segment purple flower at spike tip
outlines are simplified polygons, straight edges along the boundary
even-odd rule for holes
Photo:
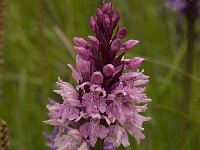
[[[88,40],[76,37],[74,39],[75,44],[74,49],[77,54],[76,59],[76,67],[74,67],[70,64],[67,64],[72,71],[72,75],[77,83],[74,88],[71,84],[64,82],[59,78],[57,83],[58,89],[53,91],[62,97],[63,103],[58,103],[52,100],[47,106],[50,119],[44,122],[53,126],[55,129],[52,135],[46,135],[48,142],[48,146],[53,150],[88,150],[96,146],[99,138],[104,141],[102,149],[107,150],[114,150],[121,145],[125,147],[129,146],[128,133],[134,137],[138,143],[145,137],[142,132],[144,129],[142,126],[144,121],[149,121],[150,117],[144,117],[139,113],[147,111],[147,104],[151,101],[145,93],[145,89],[144,85],[149,81],[149,77],[145,75],[143,70],[139,72],[139,67],[141,66],[145,59],[139,57],[135,57],[130,59],[125,58],[125,54],[127,53],[138,44],[139,40],[129,40],[122,43],[122,39],[127,36],[127,30],[123,27],[121,28],[117,25],[120,19],[120,15],[119,11],[113,9],[112,3],[105,3],[102,7],[97,9],[96,16],[90,18],[90,26],[95,35],[88,35]],[[123,73],[125,69],[127,73]]]

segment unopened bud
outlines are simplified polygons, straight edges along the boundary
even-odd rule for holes
[[[106,14],[111,14],[112,10],[112,3],[110,1],[109,3],[105,3],[103,7],[103,12]]]
[[[118,38],[114,39],[111,45],[111,50],[112,52],[116,52],[120,50],[121,45],[120,40],[121,39]]]
[[[125,50],[127,50],[132,48],[138,43],[140,42],[137,40],[129,40],[125,43],[121,45],[124,47]]]
[[[117,38],[121,39],[127,36],[127,30],[125,28],[121,28],[118,32],[116,36]]]
[[[113,15],[112,20],[113,28],[115,28],[120,19],[120,15],[119,11],[115,11]]]
[[[78,47],[82,47],[87,48],[88,44],[87,41],[86,41],[82,38],[74,37],[74,41]]]
[[[101,85],[103,82],[103,76],[101,72],[97,71],[98,72],[94,72],[91,77],[91,82],[95,84]]]
[[[145,59],[139,57],[135,57],[135,58],[130,59],[127,65],[128,69],[133,70],[138,68],[145,60]]]
[[[103,71],[104,75],[109,77],[113,75],[115,72],[115,67],[111,64],[106,65],[103,69]]]
[[[88,36],[88,38],[90,41],[93,47],[94,46],[95,48],[99,48],[99,41],[96,37],[92,36]]]
[[[111,27],[110,26],[111,22],[109,17],[106,15],[104,15],[103,24],[103,25],[106,31],[107,30]]]
[[[74,49],[76,52],[83,60],[88,61],[89,61],[92,55],[90,52],[85,49],[86,48],[74,46]]]
[[[92,16],[90,19],[90,27],[94,33],[95,31],[96,33],[96,21],[94,17]]]

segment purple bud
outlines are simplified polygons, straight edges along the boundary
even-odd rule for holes
[[[121,28],[118,32],[116,36],[117,38],[121,39],[127,36],[127,32],[126,28]]]
[[[90,41],[93,47],[94,46],[95,48],[99,48],[99,41],[96,37],[92,36],[89,35],[88,38]]]
[[[72,75],[73,77],[76,81],[78,84],[81,80],[82,81],[83,78],[82,77],[78,71],[70,64],[68,64],[68,65],[72,71]]]
[[[94,33],[95,31],[96,33],[96,21],[94,17],[92,16],[90,19],[90,27]]]
[[[111,14],[112,10],[112,3],[110,1],[109,3],[105,3],[103,7],[103,12],[106,14]]]
[[[128,63],[127,64],[127,68],[131,70],[137,69],[145,60],[145,59],[139,57],[135,57],[135,58],[130,59]]]
[[[94,72],[91,77],[91,81],[94,85],[95,84],[101,85],[103,82],[103,76],[101,72],[97,71],[98,72]]]
[[[101,22],[104,16],[104,15],[101,9],[97,8],[96,13],[96,17],[97,15],[98,21],[100,21]]]
[[[119,51],[121,46],[120,40],[121,39],[117,38],[113,40],[111,46],[111,51],[114,52],[118,52]]]
[[[113,28],[115,28],[120,19],[120,15],[119,11],[115,11],[113,15],[112,20]]]
[[[127,42],[122,44],[122,45],[126,51],[127,50],[132,48],[138,43],[140,42],[137,40],[128,40]]]
[[[76,57],[76,63],[78,72],[81,73],[84,78],[90,78],[88,77],[90,73],[90,63],[89,62],[84,60],[81,58],[80,57],[78,54]]]
[[[82,47],[80,47],[74,46],[74,49],[76,52],[83,60],[88,61],[91,59],[92,54],[84,48]]]
[[[107,64],[109,65],[104,66],[103,71],[104,75],[109,77],[113,75],[115,72],[115,67],[111,64]]]
[[[83,38],[74,37],[74,42],[75,42],[77,46],[87,48],[88,46],[87,40],[86,42]]]
[[[108,17],[109,16],[105,14],[104,16],[103,23],[104,28],[107,30],[110,28],[110,23],[111,25],[110,18]]]

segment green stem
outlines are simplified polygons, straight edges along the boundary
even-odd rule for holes
[[[4,24],[5,8],[5,0],[0,0],[0,95],[1,97],[3,93],[2,89],[3,85],[2,86],[3,78],[3,70],[4,58],[3,54],[4,38]]]
[[[193,74],[193,68],[194,56],[195,38],[195,24],[196,18],[192,17],[193,16],[188,16],[187,19],[187,42],[186,59],[185,70],[186,74]],[[186,114],[190,113],[189,112],[189,108],[191,100],[192,90],[192,80],[189,76],[185,75],[184,78],[184,86],[183,84],[184,97],[182,103],[182,111]],[[182,121],[181,119],[180,137],[179,149],[182,150],[184,149],[184,145],[185,141],[187,127],[188,125],[188,121],[184,119]]]
[[[98,138],[97,142],[95,146],[92,150],[103,150],[103,140]]]

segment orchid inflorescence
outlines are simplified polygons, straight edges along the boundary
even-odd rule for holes
[[[144,117],[139,113],[146,111],[147,107],[146,103],[150,102],[145,93],[145,88],[141,86],[147,83],[149,77],[144,75],[144,71],[139,71],[138,68],[144,61],[144,59],[139,57],[135,57],[131,59],[125,59],[124,55],[140,41],[134,40],[129,40],[123,44],[121,40],[127,36],[127,30],[124,28],[119,28],[118,23],[120,19],[120,15],[119,11],[113,9],[112,3],[104,3],[101,9],[97,8],[96,17],[90,17],[90,26],[95,35],[96,36],[88,35],[89,42],[88,42],[82,38],[73,38],[77,46],[73,47],[77,54],[76,59],[76,70],[71,64],[67,65],[71,68],[73,77],[77,83],[76,89],[71,84],[64,82],[59,78],[57,84],[59,89],[53,91],[62,97],[63,101],[61,104],[51,100],[49,105],[47,105],[50,119],[44,122],[54,126],[54,132],[50,135],[46,135],[49,140],[47,144],[51,149],[62,150],[86,150],[94,148],[100,138],[104,144],[104,149],[114,149],[118,147],[122,144],[125,147],[129,146],[128,133],[133,136],[134,136],[138,143],[145,138],[142,132],[144,129],[142,125],[144,121],[149,121],[150,117]],[[132,70],[129,72],[123,73],[124,70]]]

